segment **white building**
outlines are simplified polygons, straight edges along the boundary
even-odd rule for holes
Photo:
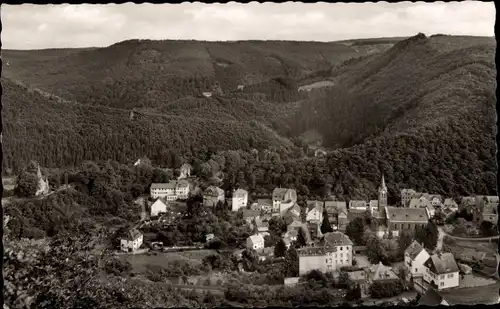
[[[299,255],[299,275],[303,275],[314,269],[324,272],[332,272],[346,266],[352,266],[352,250],[353,244],[347,235],[340,232],[332,232],[325,234],[322,242],[316,246],[302,248],[297,250]]]
[[[277,215],[281,216],[286,213],[289,208],[293,207],[297,200],[297,195],[296,190],[287,188],[274,188],[272,195],[273,206],[272,211],[273,215]]]
[[[165,213],[167,210],[167,206],[159,197],[151,206],[151,217],[153,217],[157,216],[161,213]]]
[[[246,190],[242,189],[238,189],[233,192],[232,201],[232,211],[237,211],[241,208],[246,208],[248,203],[248,193]]]
[[[308,211],[306,217],[306,221],[309,222],[313,222],[321,224],[323,219],[324,202],[318,201],[308,201],[306,202]]]
[[[424,291],[423,282],[423,276],[426,271],[424,265],[424,263],[428,260],[430,256],[426,249],[420,244],[416,241],[412,241],[414,242],[405,250],[404,257],[404,265],[407,271],[407,280],[413,282],[417,290]]]
[[[189,182],[183,180],[175,181],[176,180],[165,183],[154,183],[151,185],[150,192],[152,198],[160,198],[158,197],[164,198],[168,201],[174,201],[178,199],[186,199],[189,194]]]
[[[121,250],[127,252],[131,252],[135,251],[139,249],[143,242],[143,234],[138,231],[137,229],[133,228],[132,228],[127,235],[127,237],[121,239]]]
[[[367,210],[367,202],[364,200],[350,200],[349,203],[349,207],[348,209],[358,210],[365,211]]]
[[[454,257],[451,253],[438,253],[430,256],[424,264],[425,273],[424,274],[424,281],[430,285],[435,284],[437,289],[440,290],[459,286],[459,269]]]
[[[247,238],[246,245],[247,249],[250,249],[259,250],[264,248],[264,240],[263,236],[259,234],[254,234],[256,235],[252,235]]]

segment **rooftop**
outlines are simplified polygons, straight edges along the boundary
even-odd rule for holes
[[[379,264],[373,265],[370,267],[366,269],[366,270],[368,274],[372,280],[392,280],[399,279],[399,278],[393,271],[391,267],[383,265],[380,261]]]
[[[387,214],[388,219],[393,222],[420,222],[424,223],[428,221],[428,217],[427,212],[425,208],[405,208],[391,207],[387,207],[386,209],[388,213]]]
[[[294,189],[284,188],[275,188],[273,191],[272,195],[272,199],[275,200],[285,201],[285,197],[286,193],[290,191],[291,192],[295,191]]]
[[[253,218],[261,215],[259,210],[243,209],[243,217],[244,219],[249,218]]]
[[[135,228],[131,228],[127,234],[127,239],[130,240],[135,240],[139,238],[142,234],[140,231]]]
[[[260,243],[265,241],[264,240],[264,239],[262,235],[258,234],[254,234],[254,235],[249,236],[250,241],[254,244]]]
[[[221,195],[224,194],[224,190],[221,189],[221,188],[213,186],[209,186],[204,192],[204,195],[215,196]]]
[[[177,182],[178,181],[171,181],[167,183],[152,183],[151,188],[152,189],[175,189]]]
[[[458,272],[459,270],[458,266],[452,253],[439,253],[431,255],[424,264],[429,270],[438,275],[443,274]]]
[[[234,197],[245,197],[243,196],[248,195],[248,191],[247,191],[243,189],[238,189],[234,191],[233,194]]]
[[[354,208],[366,208],[367,204],[368,203],[364,200],[353,200],[349,201],[349,209]]]
[[[318,256],[325,255],[325,249],[320,247],[307,247],[303,248],[297,249],[299,256]]]
[[[306,203],[308,211],[310,211],[316,208],[317,209],[322,212],[323,210],[324,202],[320,201],[306,201]]]
[[[325,246],[328,247],[353,245],[352,241],[350,240],[348,236],[340,232],[329,232],[324,235]]]
[[[272,206],[273,204],[272,200],[270,199],[258,199],[257,201],[258,205],[263,206]]]
[[[423,251],[421,250],[425,250],[423,246],[415,240],[410,244],[410,246],[405,250],[405,254],[409,254],[410,258],[413,260]]]

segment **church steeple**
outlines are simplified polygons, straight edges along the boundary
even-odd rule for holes
[[[387,195],[388,191],[385,183],[385,179],[383,174],[382,173],[381,185],[380,183],[379,192],[379,200],[378,202],[379,210],[387,206]]]

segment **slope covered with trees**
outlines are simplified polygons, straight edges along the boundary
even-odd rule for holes
[[[112,159],[123,163],[135,161],[140,157],[147,156],[158,165],[166,165],[172,156],[197,157],[202,159],[208,154],[218,149],[264,149],[272,146],[281,147],[284,142],[274,131],[253,120],[250,111],[246,119],[228,120],[200,117],[153,114],[143,115],[131,120],[129,111],[99,106],[90,106],[47,96],[24,86],[14,83],[7,79],[2,79],[4,94],[2,99],[3,105],[3,132],[4,154],[3,167],[18,171],[31,160],[36,160],[44,167],[56,167],[75,166],[86,160],[98,161]]]

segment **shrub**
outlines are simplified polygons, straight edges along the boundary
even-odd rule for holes
[[[400,281],[391,281],[387,282],[374,282],[371,288],[371,297],[374,298],[383,298],[396,296],[402,293],[403,291],[403,287]]]

